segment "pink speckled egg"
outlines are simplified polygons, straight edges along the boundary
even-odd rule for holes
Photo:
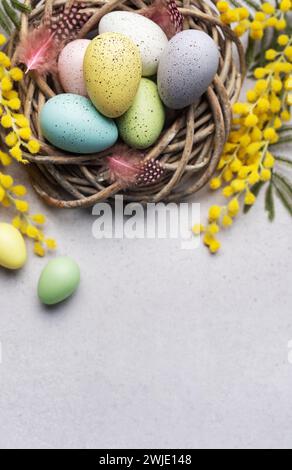
[[[62,51],[59,57],[58,64],[58,69],[60,81],[65,92],[70,93],[86,96],[87,94],[85,83],[83,75],[83,62],[85,53],[87,48],[91,41],[86,39],[79,39],[71,42],[66,45]]]

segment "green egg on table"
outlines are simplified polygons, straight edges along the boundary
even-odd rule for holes
[[[0,266],[12,270],[16,270],[22,268],[26,262],[27,256],[26,246],[23,238],[21,234],[13,225],[5,223],[0,223]]]
[[[133,104],[124,115],[117,119],[119,133],[124,142],[131,147],[138,149],[144,149],[154,144],[161,134],[165,120],[165,112],[164,107],[158,93],[157,85],[151,79],[142,78],[136,95]]]
[[[46,265],[41,274],[38,285],[38,295],[41,302],[47,305],[53,305],[61,302],[70,297],[76,290],[80,282],[80,270],[76,262],[71,257],[59,257],[52,260]]]

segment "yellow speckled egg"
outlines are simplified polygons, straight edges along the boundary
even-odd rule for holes
[[[13,225],[5,223],[0,223],[0,266],[9,269],[13,270],[20,269],[25,264],[27,257],[26,246],[23,238],[21,234]]]
[[[86,51],[84,61],[84,75],[88,94],[91,100],[100,113],[108,117],[113,118],[119,117],[127,111],[131,105],[137,92],[142,72],[142,64],[139,50],[132,40],[122,34],[109,32],[100,35],[92,40]]]

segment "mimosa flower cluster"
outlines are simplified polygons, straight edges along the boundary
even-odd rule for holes
[[[12,67],[10,59],[4,52],[0,51],[0,120],[1,132],[0,155],[0,169],[9,166],[14,159],[22,163],[28,163],[23,156],[23,149],[32,154],[37,154],[40,149],[40,144],[33,138],[28,119],[21,112],[21,103],[18,92],[15,88],[15,84],[23,79],[23,72],[17,67]],[[6,173],[0,170],[0,204],[5,208],[12,208],[17,214],[14,218],[12,224],[25,235],[34,240],[34,252],[40,256],[44,256],[47,250],[53,250],[57,247],[55,240],[46,238],[43,231],[42,227],[45,222],[45,217],[41,214],[30,215],[29,203],[22,198],[26,195],[26,188],[22,185],[15,185],[13,177]],[[0,33],[0,47],[4,45],[6,41],[4,36]]]
[[[279,5],[278,11],[269,3],[264,3],[261,7],[262,12],[257,12],[252,21],[247,20],[247,9],[237,8],[232,10],[224,0],[216,4],[221,12],[221,17],[224,22],[239,21],[238,25],[243,28],[243,21],[248,21],[248,28],[253,39],[261,39],[262,35],[256,36],[254,31],[262,31],[267,27],[274,28],[276,35],[276,41],[275,48],[266,50],[263,66],[255,68],[254,72],[255,84],[246,94],[246,101],[235,103],[233,107],[233,127],[218,166],[217,173],[210,183],[210,189],[215,190],[220,190],[227,203],[220,205],[214,205],[209,209],[207,226],[197,225],[193,227],[194,234],[203,233],[203,242],[209,249],[211,253],[216,253],[220,248],[218,237],[220,230],[230,227],[242,208],[252,206],[255,202],[258,187],[271,180],[275,162],[272,147],[279,142],[280,134],[285,125],[291,118],[292,92],[292,37],[282,31],[287,25],[284,14],[291,9],[292,3],[288,0],[283,0]],[[274,18],[274,22],[268,22],[268,18]]]

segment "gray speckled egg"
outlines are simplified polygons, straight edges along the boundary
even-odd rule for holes
[[[118,137],[118,132],[117,127],[114,121],[100,114],[95,108],[89,99],[79,95],[67,93],[58,95],[48,100],[42,109],[40,117],[40,122],[43,135],[50,143],[61,149],[75,153],[86,154],[98,152],[110,147],[115,143]]]
[[[160,59],[158,70],[158,88],[160,96],[165,105],[172,109],[181,109],[197,101],[206,90],[211,83],[217,71],[219,63],[219,52],[216,44],[211,37],[204,32],[195,30],[186,30],[179,33],[172,38],[164,50]]]

